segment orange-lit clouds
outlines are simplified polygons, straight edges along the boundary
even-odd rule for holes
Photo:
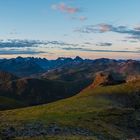
[[[60,12],[65,12],[71,14],[77,13],[79,10],[79,8],[72,7],[65,4],[65,3],[62,3],[58,4],[54,4],[52,5],[52,9],[62,11]]]

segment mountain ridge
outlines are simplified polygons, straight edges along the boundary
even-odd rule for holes
[[[124,71],[130,66],[130,67],[134,67],[136,64],[138,71],[139,69],[140,61],[134,60],[119,60],[103,58],[99,59],[92,60],[88,59],[83,59],[78,56],[74,58],[66,58],[62,57],[58,58],[55,60],[48,60],[45,58],[38,58],[30,57],[24,58],[20,57],[8,59],[1,59],[0,62],[0,70],[9,72],[15,75],[20,77],[24,77],[34,75],[41,73],[46,72],[50,70],[55,69],[62,67],[66,67],[71,65],[72,66],[77,66],[81,64],[86,64],[88,63],[93,65],[95,64],[100,65],[104,65],[108,64],[113,65],[117,64],[121,66],[119,67],[125,67],[121,69],[117,68],[121,71],[119,72]]]

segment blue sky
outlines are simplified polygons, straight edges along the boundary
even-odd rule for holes
[[[102,57],[131,59],[140,59],[140,10],[139,6],[140,4],[140,0],[21,0],[0,0],[0,43],[0,57],[15,57],[19,55],[22,56],[33,56],[44,57],[52,59],[59,57],[74,57],[78,55],[85,58],[98,58]],[[21,45],[21,47],[15,43],[14,39],[18,40],[18,44],[24,43],[26,38],[31,46],[27,45],[28,46]],[[32,45],[32,40],[40,40],[44,43],[37,43]],[[10,45],[3,47],[3,43],[7,44],[6,43],[9,38],[11,40]]]

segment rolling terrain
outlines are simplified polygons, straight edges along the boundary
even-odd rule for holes
[[[12,64],[16,63],[20,64],[16,71],[12,72],[12,68],[7,72],[1,70],[0,74],[0,138],[4,140],[8,139],[13,140],[21,140],[25,139],[34,140],[89,140],[120,140],[135,139],[140,137],[140,62],[132,60],[112,60],[108,59],[86,60],[77,57],[73,59],[65,58],[60,58],[56,60],[50,60],[47,66],[48,60],[35,58],[17,58],[12,60]],[[37,66],[41,67],[44,71],[32,71],[26,72],[26,68],[22,76],[21,70],[25,64],[24,60],[28,64],[33,62]],[[11,66],[11,60],[12,59],[6,61],[5,65],[1,65],[2,68]],[[10,65],[6,65],[7,61]],[[22,66],[22,62],[24,62]]]
[[[58,100],[65,98],[70,97],[76,94],[81,91],[84,87],[88,86],[91,82],[91,80],[90,79],[84,80],[79,80],[71,82],[61,81],[45,79],[26,78],[19,78],[19,79],[7,81],[0,84],[0,99],[4,101],[2,102],[0,102],[1,107],[0,110],[7,109],[29,106],[35,105],[52,102]],[[8,105],[6,104],[12,103],[13,100],[13,104]],[[7,103],[6,101],[7,98]],[[15,100],[15,105],[14,103]]]
[[[140,136],[140,114],[139,110],[140,106],[140,78],[127,83],[123,83],[115,85],[105,85],[99,84],[95,88],[92,84],[96,84],[96,81],[78,94],[72,97],[65,99],[46,105],[42,105],[34,107],[4,111],[0,111],[1,129],[1,137],[4,137],[4,134],[9,134],[9,137],[18,137],[15,139],[22,139],[22,137],[30,138],[31,135],[33,139],[57,139],[61,138],[75,139],[84,139],[109,140],[107,139],[115,140],[131,138],[136,138]]]

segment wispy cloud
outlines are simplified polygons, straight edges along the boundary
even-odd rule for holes
[[[87,19],[87,17],[85,16],[81,16],[78,18],[82,21],[88,20]]]
[[[88,18],[85,16],[81,16],[79,17],[72,17],[73,20],[77,20],[82,21],[82,22],[87,20]]]
[[[29,48],[40,47],[41,45],[45,46],[50,45],[67,46],[71,46],[75,47],[79,45],[77,44],[69,43],[61,41],[48,41],[32,40],[23,40],[15,39],[13,40],[10,39],[6,40],[0,40],[0,46],[1,50],[3,48]]]
[[[75,31],[77,32],[86,33],[100,33],[113,32],[117,33],[130,35],[131,40],[132,39],[136,39],[140,40],[140,27],[132,28],[130,28],[126,26],[120,25],[122,26],[115,26],[110,24],[102,23],[103,24],[92,25],[88,25],[81,28],[76,29]]]
[[[45,42],[44,41],[34,40],[21,40],[17,39],[11,40],[13,39],[10,39],[6,40],[1,40],[0,43],[0,48],[12,48],[17,47],[17,48],[32,47],[37,47],[37,46],[45,44]]]
[[[102,43],[97,43],[96,46],[112,46],[112,43],[106,42],[100,42]]]
[[[135,53],[140,54],[140,51],[136,51],[122,50],[96,50],[85,48],[76,48],[69,47],[65,48],[62,49],[69,51],[70,51],[74,50],[72,51],[79,51],[92,52],[109,52],[122,53]]]
[[[140,31],[140,25],[138,25],[133,29]]]
[[[75,47],[79,45],[77,44],[68,43],[61,41],[47,41],[46,44],[49,44],[63,46],[71,46]]]
[[[80,11],[80,9],[75,7],[70,6],[64,3],[60,3],[58,4],[54,4],[50,7],[54,10],[56,10],[70,14],[74,14]]]
[[[43,51],[27,50],[19,50],[15,49],[11,49],[9,50],[0,50],[0,55],[24,55],[22,54],[33,55],[37,54],[48,53]]]

